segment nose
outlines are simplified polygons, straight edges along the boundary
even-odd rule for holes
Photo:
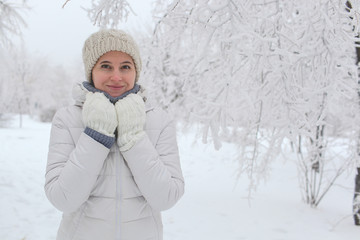
[[[115,69],[112,74],[110,78],[112,81],[120,81],[122,79],[122,75],[120,71],[116,69]]]

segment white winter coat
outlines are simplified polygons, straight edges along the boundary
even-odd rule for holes
[[[53,205],[64,214],[58,231],[57,240],[161,240],[163,234],[161,216],[160,211],[170,208],[180,199],[184,192],[184,182],[180,165],[174,125],[167,114],[162,110],[146,105],[146,123],[145,128],[146,136],[140,140],[129,150],[121,153],[116,143],[109,149],[96,141],[84,133],[84,126],[82,122],[81,108],[87,90],[83,89],[76,94],[77,104],[60,110],[56,114],[53,120],[50,139],[46,176],[45,191],[48,198]]]

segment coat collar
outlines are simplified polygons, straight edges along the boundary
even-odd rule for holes
[[[75,105],[81,107],[82,107],[86,99],[86,95],[89,91],[90,90],[86,89],[82,83],[76,83],[73,87],[72,94],[73,98],[75,101]],[[140,84],[140,89],[138,93],[136,93],[143,97],[145,104],[145,111],[149,111],[153,109],[154,108],[147,98],[147,93],[146,89],[142,86]]]

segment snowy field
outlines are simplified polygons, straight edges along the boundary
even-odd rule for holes
[[[360,227],[354,225],[351,213],[354,182],[354,174],[343,176],[335,187],[331,190],[317,209],[310,208],[301,201],[300,192],[298,188],[296,168],[292,163],[285,164],[280,161],[273,165],[271,177],[266,184],[261,185],[253,196],[252,200],[247,199],[247,181],[245,176],[236,182],[236,164],[231,160],[236,152],[230,145],[226,145],[219,151],[214,151],[212,146],[207,146],[200,143],[194,143],[194,133],[183,134],[179,133],[178,138],[183,170],[186,182],[185,195],[175,207],[163,213],[164,231],[164,240],[305,240],[360,240]],[[39,123],[26,117],[22,129],[18,128],[16,118],[7,128],[0,128],[0,240],[51,240],[55,238],[61,214],[50,205],[45,196],[43,189],[50,124]]]

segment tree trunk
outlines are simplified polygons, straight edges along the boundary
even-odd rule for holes
[[[357,174],[355,178],[355,187],[353,203],[353,211],[354,221],[355,225],[360,225],[360,168],[357,168]]]
[[[22,128],[23,124],[23,116],[22,109],[20,101],[18,104],[19,112],[19,128]]]
[[[353,202],[353,213],[354,221],[355,225],[360,225],[360,164],[357,170],[357,174],[355,177],[355,186]],[[360,48],[356,46],[356,65],[359,66],[360,60]],[[358,133],[358,144],[357,142],[358,148],[357,153],[359,159],[360,155],[360,133]],[[347,1],[346,3],[347,11],[351,11],[349,10],[352,9],[351,1]],[[358,76],[358,83],[360,86],[360,76]],[[358,91],[358,96],[360,101],[360,91]],[[354,43],[359,44],[359,41]],[[355,37],[359,38],[359,35]]]

